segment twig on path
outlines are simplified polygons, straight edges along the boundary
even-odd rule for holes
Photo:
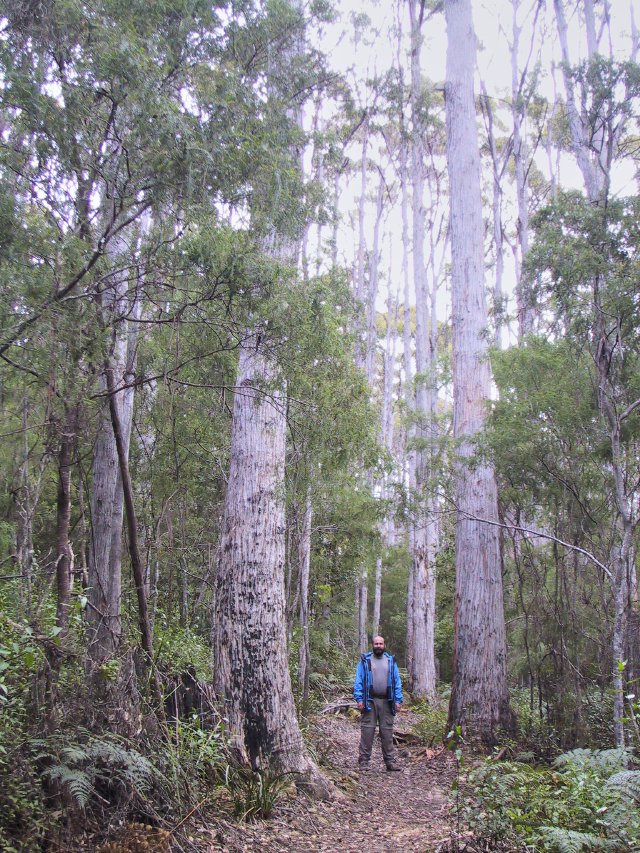
[[[170,829],[170,834],[174,834],[206,801],[211,796],[211,792],[208,792],[206,796],[191,809],[174,827]]]
[[[332,703],[325,705],[320,712],[322,714],[330,714],[357,708],[355,702],[346,698],[342,698]]]

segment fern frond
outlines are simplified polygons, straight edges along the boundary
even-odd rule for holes
[[[606,781],[605,786],[608,789],[617,791],[622,796],[636,802],[640,802],[640,771],[625,770],[617,773],[612,776]]]
[[[64,765],[57,765],[47,769],[43,775],[52,781],[56,781],[72,796],[79,808],[84,809],[92,796],[96,793],[88,774],[81,770],[76,770]]]
[[[571,766],[582,769],[589,768],[608,776],[627,767],[632,758],[632,751],[622,748],[599,750],[582,749],[578,748],[558,756],[552,764],[557,769],[562,769]]]
[[[596,853],[604,853],[608,851],[620,851],[621,847],[617,841],[600,837],[594,834],[581,832],[549,826],[541,826],[536,833],[545,850],[555,853],[585,853],[590,850]]]
[[[99,773],[101,777],[113,780],[115,779],[126,788],[132,788],[139,793],[143,793],[150,788],[158,772],[151,762],[140,753],[132,749],[128,750],[110,739],[94,739],[89,748],[88,755],[94,766],[100,762],[108,769],[108,773]]]
[[[60,753],[60,761],[67,765],[80,764],[88,760],[89,758],[89,752],[81,745],[76,743],[63,748]]]

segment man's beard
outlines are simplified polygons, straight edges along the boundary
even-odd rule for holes
[[[380,657],[383,655],[384,651],[384,649],[374,649],[373,652],[376,657]]]

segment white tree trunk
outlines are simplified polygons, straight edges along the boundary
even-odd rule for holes
[[[425,444],[431,437],[431,419],[433,387],[430,338],[430,303],[424,253],[425,228],[422,129],[419,117],[421,32],[418,11],[421,5],[417,0],[411,0],[411,108],[413,127],[412,151],[413,235],[413,265],[416,311],[416,328],[415,355],[418,380],[416,387],[416,417],[418,421],[417,434]],[[435,591],[435,555],[437,547],[437,530],[428,493],[431,465],[430,450],[423,446],[416,454],[416,494],[414,522],[415,526],[412,538],[412,623],[413,647],[409,672],[409,689],[415,696],[430,699],[435,696],[436,678],[434,645]]]
[[[231,431],[231,460],[220,543],[215,593],[214,639],[215,689],[224,704],[231,744],[239,761],[256,769],[268,769],[272,774],[292,773],[298,785],[319,796],[329,796],[332,787],[307,755],[296,715],[288,662],[284,573],[286,524],[285,519],[286,391],[274,358],[263,339],[262,328],[247,333],[240,348]],[[270,228],[263,241],[264,254],[286,264],[295,264],[300,244]],[[296,38],[279,59],[280,63],[301,53],[301,44]],[[301,127],[300,109],[289,108],[289,119]],[[300,166],[299,152],[292,148],[289,153],[293,169]],[[295,11],[302,15],[300,0],[294,0]]]
[[[521,28],[518,24],[518,13],[522,0],[512,0],[512,32],[513,38],[511,52],[512,90],[511,106],[513,127],[513,155],[514,159],[518,218],[516,224],[518,246],[517,253],[516,306],[519,340],[531,332],[533,325],[533,310],[526,302],[522,288],[521,275],[522,263],[529,252],[529,225],[528,148],[524,134],[523,127],[526,111],[526,106],[523,99],[523,86],[525,78],[519,67],[519,52]],[[551,161],[549,159],[552,184],[554,179]],[[534,32],[538,11],[532,28]],[[556,107],[555,102],[552,108],[555,112]]]
[[[328,788],[315,766],[307,757],[296,716],[287,656],[284,579],[285,523],[284,484],[286,420],[284,388],[272,360],[254,334],[241,346],[233,409],[231,444],[231,461],[220,544],[215,601],[215,688],[224,709],[232,747],[240,763],[278,773],[291,772],[300,784],[323,793]]]
[[[487,743],[495,742],[499,727],[511,729],[506,673],[506,650],[500,548],[497,527],[479,522],[476,517],[498,522],[496,481],[492,467],[483,463],[470,464],[474,454],[474,438],[484,425],[486,401],[490,390],[490,374],[485,336],[487,316],[484,282],[483,230],[479,158],[474,93],[475,43],[470,0],[445,0],[448,42],[445,92],[447,136],[447,158],[450,186],[452,273],[452,320],[454,403],[454,436],[459,445],[455,491],[457,508],[454,672],[449,717],[451,725],[461,724]]]

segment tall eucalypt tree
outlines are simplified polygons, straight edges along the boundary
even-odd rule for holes
[[[454,669],[449,715],[449,725],[461,725],[486,743],[494,742],[500,728],[509,730],[511,720],[506,674],[506,648],[499,535],[497,528],[478,519],[497,521],[497,486],[493,467],[474,457],[474,438],[484,426],[485,404],[490,392],[490,375],[485,332],[487,321],[483,257],[483,226],[478,145],[474,93],[474,77],[476,49],[470,0],[446,0],[445,7],[448,39],[445,88],[448,172],[450,185],[450,225],[452,264],[452,327],[454,399],[454,435],[457,445],[455,496],[457,512],[456,529],[456,571]]]
[[[226,716],[231,743],[238,761],[255,769],[292,774],[297,784],[319,796],[329,795],[331,786],[307,755],[297,719],[288,665],[285,590],[285,492],[286,386],[274,354],[273,341],[265,324],[257,322],[246,330],[240,343],[231,432],[231,459],[220,544],[214,608],[214,685]],[[280,144],[273,152],[275,180],[255,185],[251,222],[266,266],[276,277],[279,271],[294,267],[299,253],[304,223],[300,209],[282,217],[283,193],[289,192],[289,200],[296,201],[300,184],[299,107],[287,92],[303,49],[304,22],[300,3],[279,6],[279,21],[267,21],[271,43],[265,74],[268,99],[264,116]]]

